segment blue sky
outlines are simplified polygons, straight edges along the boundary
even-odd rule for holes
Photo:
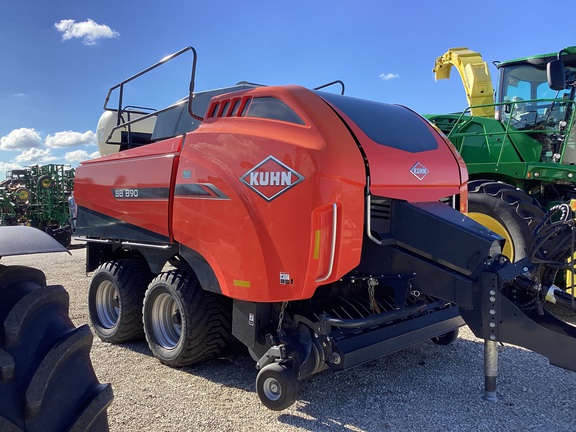
[[[78,162],[96,156],[95,130],[108,88],[172,53],[191,44],[198,52],[196,88],[202,90],[227,86],[243,80],[265,84],[296,84],[313,87],[338,79],[345,81],[347,95],[408,106],[420,113],[448,112],[462,110],[466,104],[463,87],[455,71],[450,81],[435,82],[432,70],[435,58],[453,47],[466,46],[480,52],[486,61],[503,60],[556,51],[566,46],[576,45],[576,26],[561,21],[568,3],[551,0],[544,7],[541,1],[492,1],[474,2],[447,0],[442,2],[365,0],[218,1],[86,0],[0,0],[0,179],[6,170],[37,164],[64,163],[76,166]],[[186,95],[189,70],[187,57],[170,70],[170,77],[158,75],[155,81],[135,86],[132,95],[137,104],[159,109]],[[495,68],[491,66],[492,77],[496,77]]]

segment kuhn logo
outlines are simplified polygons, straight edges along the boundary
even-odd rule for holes
[[[272,156],[270,156],[239,178],[242,182],[257,193],[266,200],[270,201],[294,186],[304,180],[304,177]]]
[[[419,180],[423,180],[423,179],[429,172],[429,170],[420,163],[418,161],[410,170],[410,172]]]

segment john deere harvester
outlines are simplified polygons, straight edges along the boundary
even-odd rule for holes
[[[495,98],[488,66],[479,54],[466,48],[454,48],[437,58],[434,69],[436,79],[449,79],[452,66],[456,66],[462,78],[470,107],[461,113],[426,116],[448,136],[466,162],[470,178],[469,187],[469,215],[506,238],[505,254],[514,261],[524,257],[532,237],[532,231],[540,221],[544,211],[559,203],[567,203],[576,197],[575,183],[576,175],[576,130],[574,126],[574,106],[576,67],[576,47],[568,47],[559,52],[494,63],[499,72]]]

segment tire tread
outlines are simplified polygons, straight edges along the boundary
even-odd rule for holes
[[[193,330],[188,332],[188,338],[182,342],[183,346],[178,356],[168,361],[158,356],[158,352],[154,348],[154,336],[147,333],[147,339],[152,350],[162,363],[177,367],[196,365],[219,356],[228,344],[231,337],[231,308],[226,297],[207,291],[203,290],[195,274],[190,269],[177,269],[162,273],[153,280],[146,294],[147,299],[153,287],[158,284],[169,284],[181,298],[186,310],[186,327]],[[144,309],[146,311],[146,299]]]
[[[75,424],[79,424],[78,432],[108,431],[107,410],[113,397],[109,384],[103,385],[98,382],[90,358],[92,335],[87,325],[76,328],[70,319],[68,313],[69,305],[68,294],[61,285],[46,286],[44,274],[38,270],[22,266],[4,267],[0,268],[0,296],[9,297],[8,307],[0,308],[0,431],[54,432],[68,430]],[[89,409],[99,394],[99,410]],[[99,429],[90,429],[88,425],[97,425]],[[102,387],[109,389],[103,393]],[[85,419],[81,424],[78,419]]]

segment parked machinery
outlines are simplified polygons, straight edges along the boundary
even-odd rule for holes
[[[568,203],[576,197],[575,179],[576,171],[576,130],[574,126],[576,77],[576,47],[569,47],[557,52],[494,63],[499,73],[495,97],[489,68],[479,53],[463,47],[451,49],[436,59],[434,70],[436,79],[449,79],[452,67],[456,67],[462,79],[470,107],[461,113],[427,115],[426,117],[445,133],[461,154],[467,165],[470,177],[469,186],[469,216],[506,238],[505,254],[513,261],[526,256],[532,237],[532,232],[542,218],[545,210],[561,203]]]
[[[71,237],[69,200],[73,191],[74,176],[75,170],[68,165],[54,164],[40,166],[36,165],[23,169],[7,171],[5,180],[0,183],[1,202],[0,207],[2,225],[27,225],[35,227],[50,234],[66,247],[70,244]]]
[[[77,237],[86,242],[86,270],[93,273],[87,301],[94,330],[103,341],[118,343],[145,336],[153,355],[170,367],[198,364],[221,354],[235,338],[247,347],[258,368],[256,390],[265,406],[280,411],[297,400],[298,380],[327,369],[339,372],[427,339],[443,344],[452,342],[465,321],[486,343],[486,398],[496,398],[497,342],[511,342],[547,356],[554,365],[576,370],[576,329],[550,314],[542,305],[549,300],[572,310],[570,295],[555,288],[546,271],[559,263],[546,256],[552,248],[558,256],[573,246],[573,221],[569,208],[542,221],[529,257],[512,264],[501,253],[505,239],[467,217],[468,195],[466,166],[450,142],[423,118],[406,108],[291,85],[266,87],[245,83],[212,91],[194,92],[196,51],[190,46],[111,88],[98,129],[102,157],[82,163],[76,172]],[[126,107],[122,98],[126,84],[185,52],[193,55],[189,95],[168,108],[146,112]],[[107,107],[112,91],[120,92],[118,108]]]

